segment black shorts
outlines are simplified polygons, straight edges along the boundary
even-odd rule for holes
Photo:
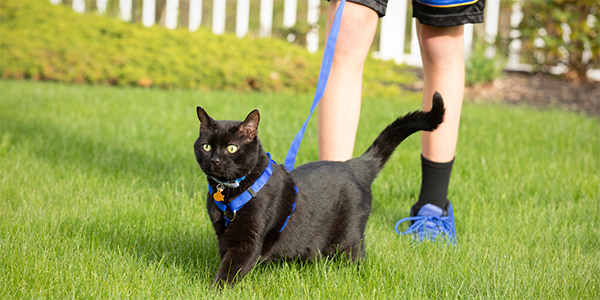
[[[483,23],[484,15],[485,0],[412,0],[413,12],[413,17],[418,19],[420,23],[432,26],[442,27],[463,25],[469,23]],[[363,5],[372,9],[381,17],[385,16],[388,0],[347,0],[347,1]]]

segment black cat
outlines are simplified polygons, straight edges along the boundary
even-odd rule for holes
[[[433,131],[443,122],[445,110],[442,98],[437,91],[433,97],[433,106],[430,112],[416,111],[397,119],[384,130],[362,156],[343,162],[320,161],[303,164],[289,173],[283,165],[277,165],[263,149],[257,137],[257,130],[260,118],[258,110],[252,111],[243,122],[235,121],[214,121],[201,107],[197,107],[198,117],[201,123],[198,138],[194,145],[196,159],[208,179],[209,189],[207,209],[216,233],[221,261],[215,281],[219,285],[225,283],[232,285],[246,275],[257,262],[287,258],[299,258],[309,261],[338,253],[344,253],[353,260],[364,257],[364,232],[371,208],[371,184],[399,143],[418,130]]]

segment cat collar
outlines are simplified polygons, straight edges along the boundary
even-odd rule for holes
[[[230,188],[235,188],[239,187],[239,183],[245,179],[247,175],[244,176],[235,180],[226,182],[218,180],[217,178],[211,176],[207,176],[209,177],[216,182],[221,185]]]

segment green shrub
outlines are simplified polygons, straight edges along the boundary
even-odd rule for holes
[[[472,86],[475,85],[490,82],[497,78],[501,77],[505,62],[505,60],[498,54],[491,58],[486,57],[486,51],[491,45],[487,43],[482,39],[479,39],[474,45],[473,50],[469,58],[466,63],[465,81],[466,85]]]
[[[587,69],[600,67],[600,38],[599,29],[600,21],[598,17],[600,12],[600,3],[596,0],[556,0],[552,1],[542,0],[529,0],[522,3],[522,9],[524,16],[519,26],[522,35],[524,55],[526,62],[533,65],[535,71],[542,70],[548,67],[563,63],[569,68],[570,77],[582,79],[586,78]],[[586,48],[592,56],[584,60],[584,51]],[[542,47],[539,43],[540,39],[544,41]]]
[[[93,14],[77,14],[69,7],[61,5],[52,5],[47,1],[1,1],[0,6],[0,28],[2,35],[0,42],[0,74],[2,78],[46,80],[74,83],[126,86],[152,86],[162,88],[183,88],[207,90],[313,92],[316,86],[322,53],[310,54],[303,48],[277,39],[239,39],[232,34],[214,35],[204,27],[193,34],[186,30],[168,30],[159,26],[146,28],[139,24],[127,23]],[[417,80],[407,70],[392,63],[368,59],[364,78],[365,94],[372,96],[397,96],[401,91],[401,85]]]

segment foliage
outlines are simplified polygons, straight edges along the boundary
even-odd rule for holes
[[[307,92],[315,90],[322,53],[310,54],[303,48],[277,39],[239,39],[232,34],[214,35],[204,28],[192,33],[186,30],[168,30],[159,26],[146,28],[139,24],[132,24],[90,14],[79,14],[62,5],[52,5],[47,1],[1,1],[0,6],[0,28],[2,35],[0,42],[0,74],[2,78],[46,80],[74,83],[126,86],[150,86],[162,88],[184,88],[206,90],[225,90],[246,91],[250,90]],[[416,81],[415,77],[393,64],[379,61],[369,58],[366,67],[364,83],[370,96],[396,96],[401,92],[400,85]]]
[[[486,54],[486,50],[492,45],[486,43],[484,39],[478,39],[474,44],[473,50],[469,58],[466,63],[465,84],[471,86],[489,82],[501,76],[505,61],[502,56],[497,54],[490,58]]]
[[[569,69],[571,78],[585,79],[587,70],[594,68],[600,68],[600,21],[598,17],[600,13],[600,3],[596,0],[531,0],[522,2],[523,19],[518,27],[522,34],[523,46],[526,62],[532,64],[536,70],[542,70],[546,67],[564,63]],[[586,52],[589,57],[584,57]]]

